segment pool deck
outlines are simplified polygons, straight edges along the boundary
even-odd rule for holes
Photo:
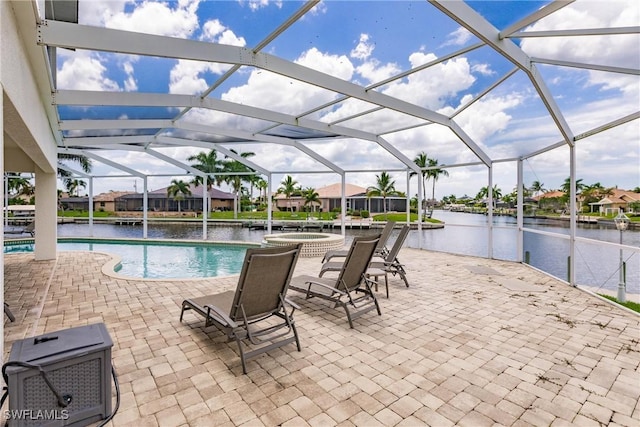
[[[404,248],[400,253],[411,287],[407,289],[399,278],[390,279],[390,299],[384,298],[384,286],[378,293],[383,316],[371,312],[355,321],[355,329],[349,329],[344,312],[318,300],[306,301],[296,294],[290,297],[303,307],[295,313],[303,351],[298,352],[293,344],[248,361],[248,375],[243,375],[235,343],[229,342],[213,327],[203,329],[203,320],[188,312],[183,323],[178,321],[182,299],[235,288],[237,277],[186,281],[128,280],[103,275],[101,268],[111,257],[96,253],[60,252],[57,261],[33,261],[33,254],[5,254],[5,297],[17,319],[13,324],[5,320],[5,361],[14,340],[66,328],[104,321],[114,342],[112,357],[121,387],[121,406],[110,425],[119,426],[391,426],[395,425],[474,426],[598,426],[607,425],[640,426],[640,317],[528,267],[514,263]],[[299,259],[295,274],[318,274],[320,258]]]

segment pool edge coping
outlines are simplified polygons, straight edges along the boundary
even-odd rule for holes
[[[132,276],[127,276],[120,274],[116,271],[116,267],[121,263],[122,259],[119,255],[107,252],[99,251],[76,250],[56,251],[56,253],[61,252],[69,253],[70,252],[80,253],[84,252],[101,254],[112,258],[101,267],[101,272],[107,276],[117,279],[123,280],[148,281],[152,282],[189,281],[203,281],[215,279],[221,279],[239,275],[240,273],[222,276],[197,277],[197,278],[190,277],[184,278],[179,277],[163,278],[144,278]],[[256,242],[234,241],[207,241],[186,239],[182,240],[154,239],[132,238],[111,238],[89,237],[58,237],[58,242],[63,241],[90,241],[113,242],[129,242],[133,241],[143,243],[153,242],[161,244],[174,243],[184,244],[193,243],[203,246],[209,245],[246,246],[261,247],[261,244]],[[19,239],[20,243],[16,242],[15,244],[35,243],[35,239],[30,239]],[[12,254],[4,254],[5,256]]]

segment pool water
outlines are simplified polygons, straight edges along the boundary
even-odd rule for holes
[[[58,251],[91,251],[106,252],[121,257],[121,261],[116,270],[118,274],[129,277],[162,279],[169,278],[197,278],[226,276],[240,273],[246,250],[250,245],[202,244],[195,242],[173,243],[159,242],[112,241],[86,240],[79,239],[68,241],[58,241]],[[34,243],[23,243],[19,244],[4,245],[4,253],[30,252],[34,250]]]

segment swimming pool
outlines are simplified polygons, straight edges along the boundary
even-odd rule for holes
[[[89,251],[104,252],[115,255],[121,258],[120,262],[115,266],[114,271],[119,275],[138,278],[155,279],[178,278],[198,278],[234,275],[240,272],[247,247],[255,247],[259,245],[196,242],[115,240],[89,239],[59,239],[57,247],[59,251]],[[35,243],[29,241],[11,242],[5,241],[4,253],[33,252]]]

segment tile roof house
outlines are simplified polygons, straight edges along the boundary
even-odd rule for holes
[[[93,207],[94,211],[104,211],[111,212],[115,211],[115,200],[118,198],[128,194],[133,194],[133,192],[127,191],[109,191],[109,192],[96,195],[93,198]],[[61,210],[80,210],[87,211],[89,207],[89,200],[88,196],[68,196],[60,197],[58,203]]]
[[[640,211],[638,207],[640,204],[640,193],[626,190],[616,189],[612,189],[613,194],[607,196],[595,203],[589,203],[593,207],[598,207],[600,213],[604,215],[607,214],[615,214],[619,212],[636,212]]]
[[[383,201],[382,197],[373,197],[369,199],[366,195],[367,189],[353,184],[345,183],[346,210],[367,210],[376,213],[385,211],[382,205]],[[341,203],[342,187],[341,183],[335,183],[316,189],[320,200],[320,207],[324,213],[340,207]],[[299,211],[304,210],[304,198],[300,196],[292,196],[288,198],[283,194],[277,194],[275,197],[275,204],[277,208],[284,211],[288,210]],[[386,198],[387,207],[387,211],[406,211],[406,197],[391,196]]]
[[[154,211],[169,212],[178,210],[195,212],[202,211],[203,207],[203,196],[204,186],[197,186],[189,185],[191,195],[185,195],[179,203],[167,194],[168,187],[166,187],[148,192],[148,211]],[[212,187],[209,191],[209,195],[211,199],[211,210],[232,210],[235,197],[232,193],[225,192]],[[143,193],[132,193],[121,196],[116,199],[116,211],[137,211],[142,210],[143,202]]]

